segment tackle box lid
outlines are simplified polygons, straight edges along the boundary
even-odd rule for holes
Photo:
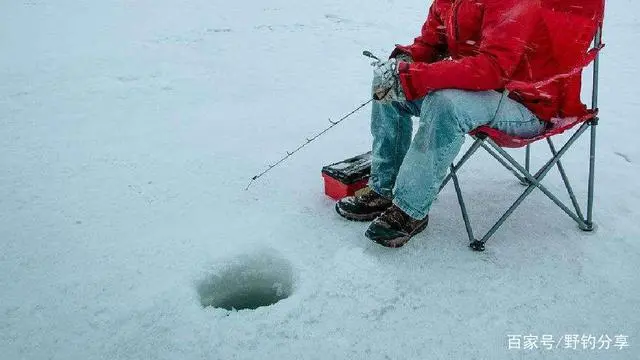
[[[347,185],[349,185],[368,177],[370,173],[371,163],[371,151],[363,154],[334,163],[323,167],[322,169],[322,173],[334,178]]]

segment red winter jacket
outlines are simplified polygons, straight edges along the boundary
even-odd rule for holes
[[[410,64],[400,62],[399,73],[404,92],[409,100],[420,98],[435,90],[442,89],[461,89],[477,91],[510,89],[510,97],[523,104],[544,121],[556,117],[579,116],[586,114],[586,106],[580,101],[581,74],[586,50],[597,26],[592,13],[570,16],[556,7],[564,5],[566,11],[574,11],[566,4],[567,0],[434,0],[421,33],[410,46],[397,46],[392,56],[402,51],[410,54],[415,62]],[[596,4],[603,0],[580,0],[581,7],[586,3]],[[566,75],[551,81],[544,81],[562,74]],[[597,4],[590,11],[601,11]]]

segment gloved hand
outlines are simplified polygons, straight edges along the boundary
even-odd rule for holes
[[[376,100],[387,103],[393,101],[405,101],[406,99],[398,75],[398,60],[394,58],[378,64],[374,66],[374,74],[372,87],[373,97]]]
[[[409,54],[401,52],[402,53],[399,53],[395,56],[394,57],[396,60],[400,62],[400,61],[410,63],[414,62],[413,61],[412,57]]]

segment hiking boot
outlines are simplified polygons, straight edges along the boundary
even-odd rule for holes
[[[345,197],[337,202],[335,207],[338,214],[350,220],[361,221],[370,221],[376,218],[392,205],[392,200],[383,196],[378,194],[368,187],[366,187],[354,196]]]
[[[400,247],[407,243],[411,237],[425,229],[428,223],[428,216],[421,220],[417,220],[411,217],[394,204],[371,223],[365,234],[370,239],[383,246],[395,248]]]

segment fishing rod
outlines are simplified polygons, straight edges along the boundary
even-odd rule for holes
[[[258,179],[276,167],[310,143],[318,138],[334,127],[339,124],[364,107],[374,100],[373,98],[363,103],[353,110],[336,121],[329,119],[330,125],[312,137],[308,138],[295,149],[291,152],[287,151],[285,156],[281,157],[277,162],[268,165],[267,169],[256,175],[252,177],[250,181],[245,190],[248,190],[251,185]]]
[[[258,179],[276,167],[310,143],[315,140],[340,123],[367,105],[375,99],[371,98],[357,107],[353,110],[345,115],[337,121],[333,121],[329,118],[330,125],[312,137],[308,138],[291,152],[287,151],[285,156],[284,156],[274,163],[268,165],[267,169],[252,177],[249,183],[244,190],[248,190],[251,185]],[[370,65],[376,66],[383,62],[369,51],[363,51],[363,55],[376,60]]]

